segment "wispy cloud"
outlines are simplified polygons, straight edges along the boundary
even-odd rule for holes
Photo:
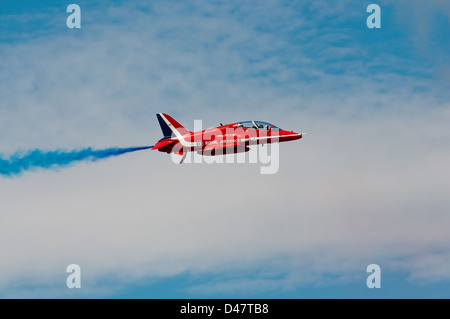
[[[337,283],[359,281],[368,263],[379,262],[384,269],[405,274],[413,282],[448,281],[449,254],[443,247],[448,241],[449,177],[446,168],[449,161],[448,92],[438,70],[446,64],[416,53],[411,30],[402,19],[394,21],[403,4],[383,3],[383,29],[374,31],[365,28],[365,7],[353,1],[294,4],[290,2],[256,1],[248,3],[218,1],[213,3],[156,1],[127,3],[117,2],[101,8],[81,4],[83,21],[81,30],[66,29],[64,9],[60,20],[35,39],[3,42],[0,46],[0,144],[2,153],[11,154],[20,149],[103,147],[110,145],[150,145],[161,135],[154,113],[165,111],[192,129],[193,119],[204,119],[204,126],[253,118],[270,121],[286,129],[313,131],[301,141],[281,145],[280,173],[264,178],[253,165],[174,165],[164,153],[144,152],[90,166],[81,164],[57,174],[39,171],[13,180],[0,180],[1,207],[0,246],[3,255],[0,270],[1,296],[22,296],[33,287],[44,287],[37,293],[42,296],[65,291],[65,266],[79,263],[83,272],[83,295],[105,296],[105,278],[117,278],[109,289],[113,291],[119,279],[121,288],[151,278],[168,278],[187,273],[193,277],[177,290],[187,294],[203,291],[211,295],[259,289],[263,292],[290,291],[309,285],[329,287]]]

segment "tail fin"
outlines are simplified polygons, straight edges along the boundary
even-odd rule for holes
[[[166,114],[162,113],[160,113],[156,114],[157,117],[163,133],[164,137],[163,139],[170,138],[172,137],[172,133],[178,138],[183,135],[191,133],[190,131],[185,128],[179,123],[170,116]]]

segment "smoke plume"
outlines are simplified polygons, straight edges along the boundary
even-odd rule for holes
[[[151,146],[144,147],[118,148],[117,147],[100,150],[94,150],[90,147],[85,149],[68,151],[64,150],[50,151],[34,150],[26,152],[18,152],[7,158],[0,157],[0,176],[12,177],[21,175],[24,172],[34,170],[39,168],[44,169],[52,169],[69,166],[75,162],[86,161],[95,161],[106,158],[140,150],[151,148]]]

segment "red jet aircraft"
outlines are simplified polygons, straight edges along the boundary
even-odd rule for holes
[[[195,151],[201,155],[208,155],[210,156],[246,152],[250,150],[249,145],[291,141],[302,138],[302,133],[297,133],[290,131],[285,131],[274,125],[266,122],[256,121],[246,121],[229,124],[207,129],[202,131],[192,132],[188,130],[170,116],[163,113],[156,114],[164,136],[153,146],[152,150],[157,150],[161,152],[174,153],[183,156],[180,162],[181,165],[189,151]]]

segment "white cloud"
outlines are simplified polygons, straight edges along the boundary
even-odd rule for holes
[[[78,263],[83,271],[83,293],[105,295],[109,288],[102,285],[103,280],[115,278],[118,287],[150,277],[166,277],[186,272],[198,274],[227,272],[239,265],[249,269],[261,263],[282,276],[272,280],[265,277],[244,280],[245,288],[229,277],[225,283],[213,282],[210,291],[287,288],[308,283],[325,284],[330,280],[355,280],[354,273],[378,260],[389,269],[407,272],[412,280],[448,280],[448,251],[438,249],[448,242],[449,178],[446,168],[449,158],[449,107],[440,88],[431,81],[391,74],[369,79],[349,74],[329,75],[316,66],[306,64],[311,59],[300,51],[296,60],[306,75],[317,74],[317,80],[312,85],[297,76],[276,52],[280,48],[292,48],[272,34],[248,27],[271,12],[258,11],[246,23],[244,9],[242,18],[232,19],[226,10],[212,16],[193,14],[182,19],[184,7],[154,8],[165,16],[137,14],[131,23],[109,25],[107,16],[121,21],[134,16],[126,10],[111,8],[101,24],[92,17],[82,26],[82,35],[66,34],[3,47],[0,119],[0,152],[11,153],[18,149],[93,146],[97,147],[146,145],[154,143],[161,134],[154,113],[167,112],[192,129],[194,119],[203,119],[204,126],[253,118],[270,121],[286,129],[314,132],[302,140],[281,145],[280,173],[270,176],[259,175],[258,165],[175,165],[166,154],[144,151],[93,163],[81,164],[58,172],[42,171],[26,174],[18,179],[0,179],[1,208],[0,227],[0,283],[2,296],[70,294],[65,287],[65,266]],[[36,292],[27,291],[31,284],[45,287]],[[270,80],[255,74],[273,71]],[[273,8],[290,17],[289,8]],[[289,82],[285,85],[271,85],[271,81]],[[276,262],[280,255],[285,262]]]

